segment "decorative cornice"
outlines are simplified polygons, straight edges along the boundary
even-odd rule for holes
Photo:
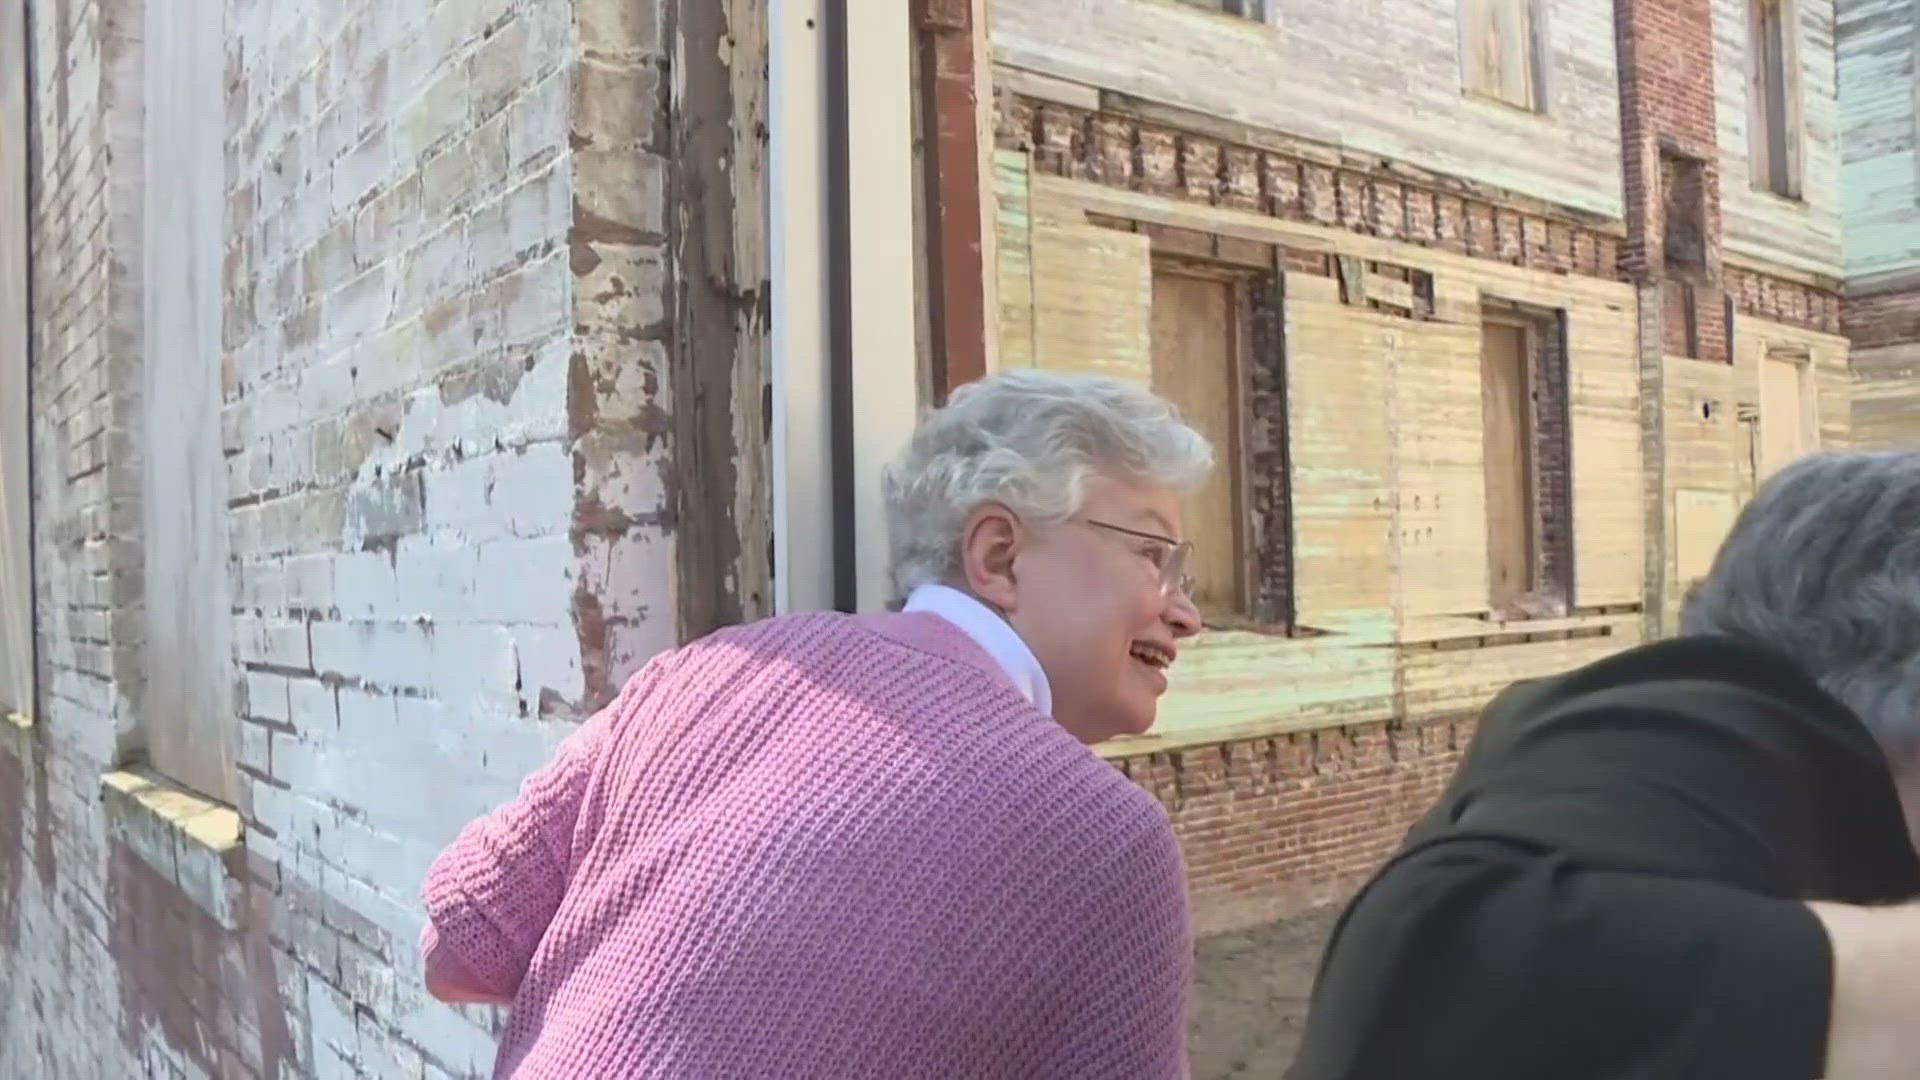
[[[1622,280],[1619,238],[1570,220],[1354,169],[1184,131],[1109,112],[1095,112],[1002,90],[996,93],[996,142],[1001,148],[1029,151],[1038,172],[1354,232],[1550,272]]]
[[[1726,289],[1737,312],[1748,316],[1834,335],[1841,334],[1841,297],[1834,292],[1741,267],[1729,265],[1722,268]]]

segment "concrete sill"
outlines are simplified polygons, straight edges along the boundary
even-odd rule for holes
[[[107,773],[102,778],[102,800],[105,805],[109,839],[120,844],[177,887],[223,926],[234,927],[235,898],[244,856],[244,828],[237,811],[184,789],[145,767]]]

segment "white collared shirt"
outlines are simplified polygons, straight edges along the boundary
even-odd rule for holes
[[[1051,716],[1051,695],[1049,682],[1036,656],[1008,622],[979,600],[960,590],[940,584],[918,586],[909,595],[902,609],[907,612],[928,612],[941,616],[964,632],[999,664],[1019,691],[1041,712]]]

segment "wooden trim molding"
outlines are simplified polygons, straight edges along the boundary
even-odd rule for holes
[[[984,376],[987,368],[985,273],[979,144],[980,140],[974,27],[971,0],[919,0],[920,93],[926,153],[926,204],[929,215],[928,256],[935,392],[942,401],[953,388]]]

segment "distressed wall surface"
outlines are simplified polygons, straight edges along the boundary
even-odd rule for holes
[[[1853,421],[1857,441],[1864,446],[1920,446],[1920,5],[1908,0],[1841,0],[1836,4],[1847,277],[1845,332],[1851,340],[1854,384]]]
[[[496,1014],[431,1003],[419,985],[417,888],[428,861],[467,819],[495,804],[634,668],[705,618],[756,614],[766,595],[763,491],[756,487],[761,423],[764,235],[752,224],[761,195],[765,53],[758,0],[692,10],[671,0],[425,0],[352,6],[197,0],[195,25],[225,23],[211,38],[179,38],[175,9],[134,0],[29,3],[33,51],[32,363],[42,705],[30,724],[0,719],[0,1074],[23,1077],[475,1076],[491,1071]],[[674,342],[700,341],[702,483],[675,456]],[[223,715],[144,676],[171,657],[233,700]],[[170,428],[208,435],[155,457],[145,446]],[[198,733],[161,753],[155,734],[184,716]],[[206,109],[153,98],[186,84],[211,94]],[[698,246],[738,220],[725,251]],[[206,738],[232,739],[230,767]]]
[[[1912,285],[1849,295],[1845,310],[1846,335],[1850,338],[1853,379],[1853,424],[1858,445],[1870,447],[1920,447],[1920,287]]]
[[[1795,0],[1791,5],[1798,19],[1798,68],[1801,126],[1802,198],[1788,199],[1754,189],[1749,159],[1748,0],[1713,0],[1714,72],[1726,251],[1730,259],[1767,269],[1778,268],[1819,276],[1830,282],[1842,276],[1840,120],[1837,103],[1834,0]]]
[[[1836,0],[1836,58],[1838,77],[1838,116],[1842,147],[1840,179],[1845,232],[1845,275],[1856,280],[1920,269],[1920,229],[1914,221],[1920,202],[1920,117],[1916,117],[1916,88],[1920,80],[1920,6],[1910,0]]]
[[[1390,11],[1333,0],[1269,4],[1266,23],[1205,12],[1176,0],[1024,0],[991,5],[990,32],[996,62],[1237,123],[1512,191],[1612,220],[1621,217],[1619,134],[1612,4],[1549,0],[1539,3],[1546,43],[1547,108],[1542,115],[1464,95],[1457,0],[1396,0]]]

